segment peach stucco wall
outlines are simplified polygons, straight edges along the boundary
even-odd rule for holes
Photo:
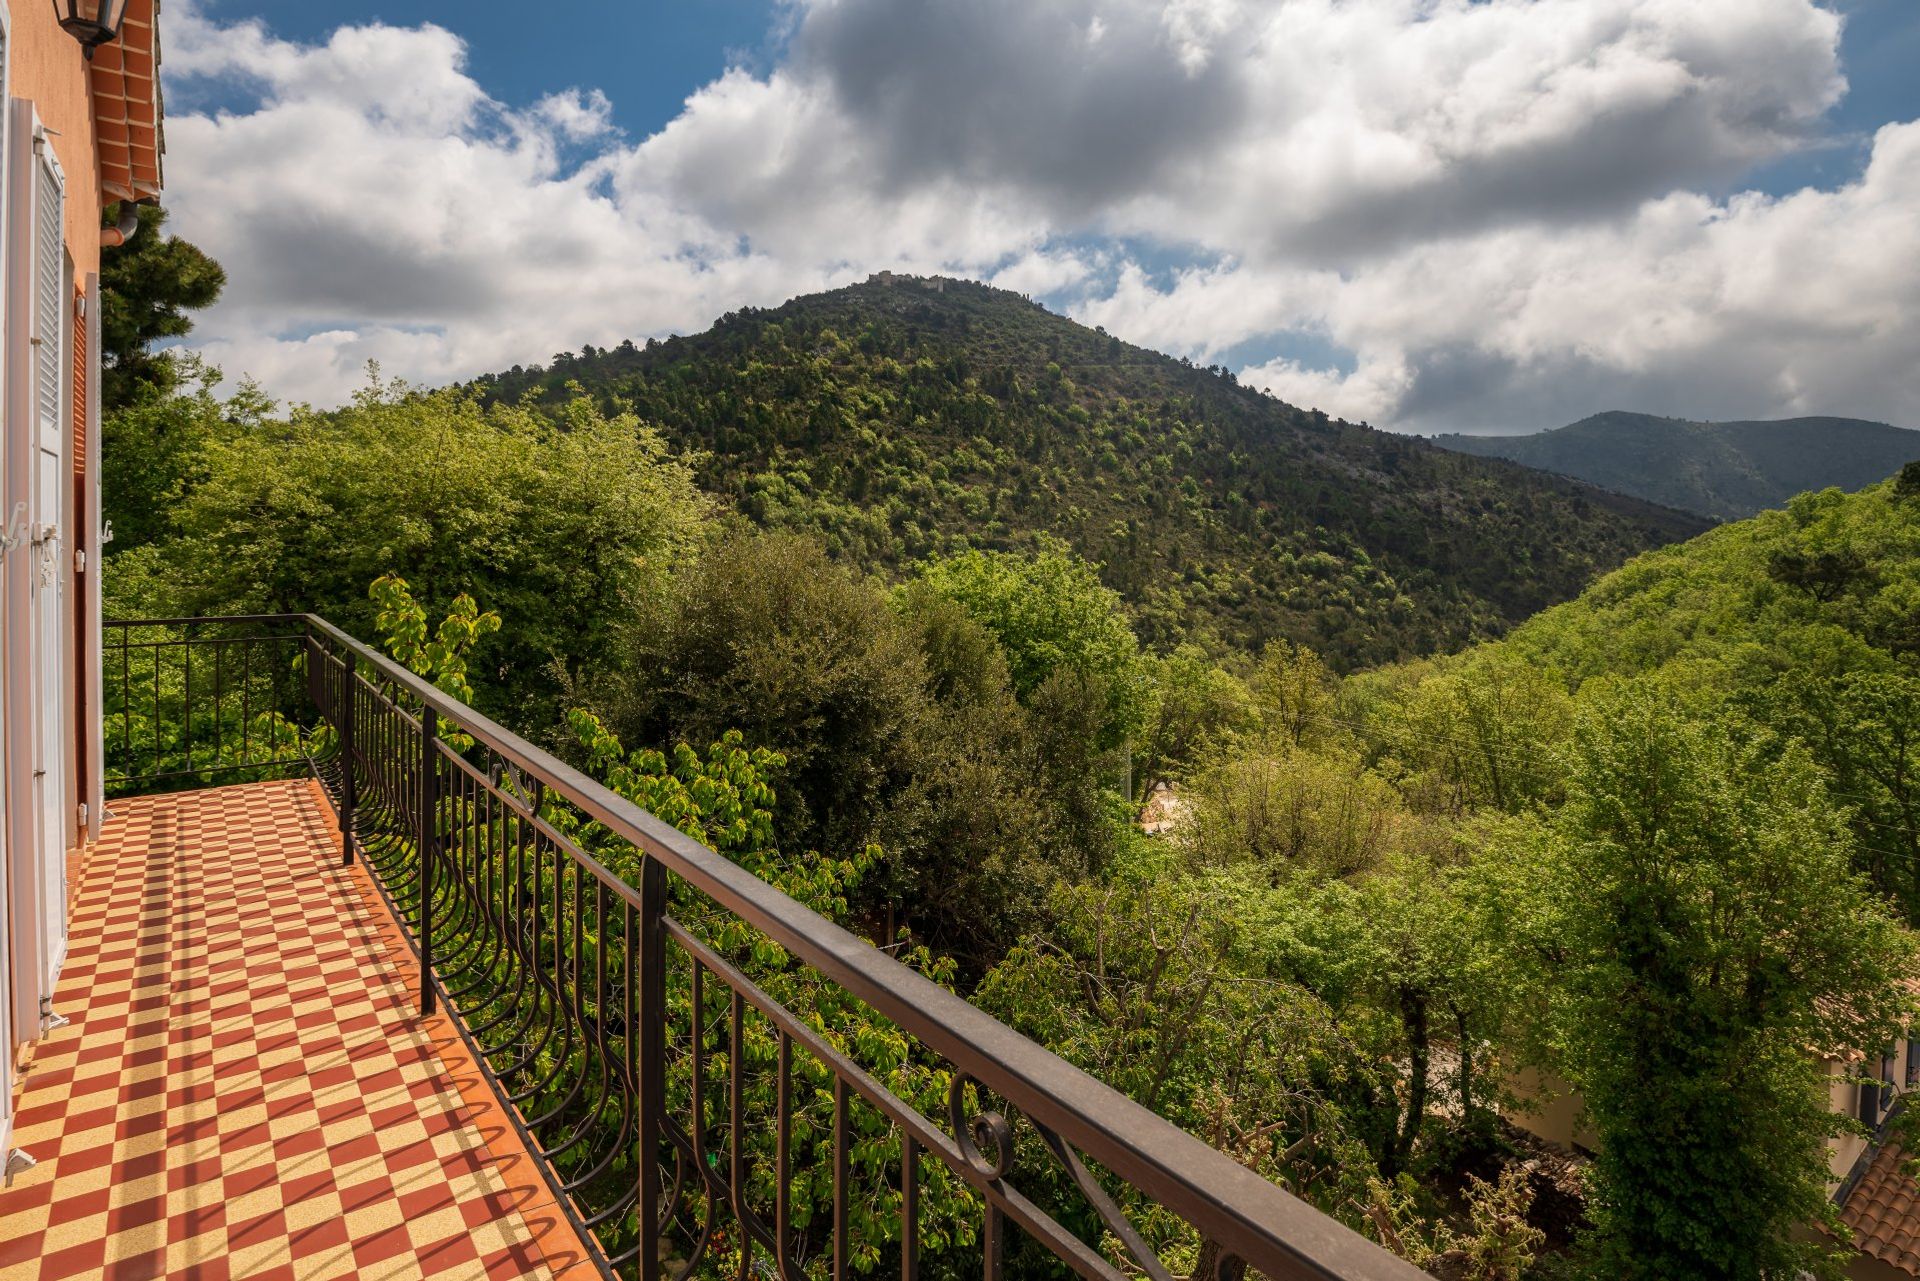
[[[51,141],[67,182],[66,239],[78,281],[98,270],[100,205],[91,98],[85,62],[80,45],[60,28],[48,0],[8,0],[11,23],[11,96],[33,100],[43,125],[57,134]]]

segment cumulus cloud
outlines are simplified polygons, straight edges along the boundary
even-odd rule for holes
[[[1545,426],[1616,404],[1711,417],[1821,410],[1920,421],[1915,305],[1920,302],[1920,126],[1888,127],[1856,182],[1781,198],[1725,193],[1756,166],[1810,144],[1844,89],[1837,16],[1812,0],[977,0],[789,0],[784,51],[763,74],[736,67],[693,93],[678,116],[645,138],[622,137],[603,87],[582,87],[515,109],[472,79],[459,38],[437,27],[344,26],[322,45],[286,43],[258,22],[226,24],[171,7],[167,75],[245,105],[170,119],[170,185],[177,226],[227,263],[231,292],[200,328],[210,356],[288,396],[336,402],[367,357],[413,379],[441,381],[630,336],[701,328],[717,314],[889,269],[970,274],[1054,301],[1124,337],[1208,359],[1255,340],[1351,353],[1335,366],[1278,358],[1245,371],[1286,398],[1397,427]]]
[[[1132,270],[1108,293],[1079,307],[1082,319],[1143,342],[1204,357],[1263,333],[1306,330],[1356,355],[1351,369],[1323,369],[1284,359],[1249,369],[1243,377],[1291,401],[1413,430],[1554,425],[1577,413],[1625,402],[1688,417],[1740,417],[1841,412],[1913,424],[1920,413],[1920,220],[1920,122],[1883,127],[1861,178],[1834,191],[1804,190],[1780,199],[1747,192],[1720,203],[1684,192],[1645,202],[1626,218],[1577,226],[1531,225],[1409,246],[1344,273],[1229,263],[1183,273],[1162,289]]]

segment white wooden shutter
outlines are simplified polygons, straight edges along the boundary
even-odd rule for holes
[[[65,322],[63,264],[64,180],[45,137],[36,138],[34,258],[34,326],[35,413],[41,431],[57,431],[63,426],[61,408]]]
[[[14,1016],[19,999],[16,989],[29,984],[29,974],[14,972],[16,948],[11,919],[14,913],[7,876],[0,876],[0,1156],[11,1150],[14,1048],[24,1039],[24,1030]],[[0,247],[7,246],[6,222],[11,186],[10,149],[12,111],[9,104],[11,32],[10,16],[4,1],[0,0]],[[0,726],[0,843],[10,845],[14,839],[5,799],[7,779],[7,741],[10,735],[5,726]],[[8,681],[5,639],[8,631],[6,576],[0,572],[0,691],[5,691]],[[0,439],[0,528],[9,524],[12,488],[6,482],[5,441]],[[8,331],[4,309],[11,292],[0,285],[0,337]],[[8,361],[0,350],[0,379],[4,379]],[[8,413],[4,394],[0,394],[0,420]]]

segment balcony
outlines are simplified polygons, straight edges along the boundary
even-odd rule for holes
[[[104,707],[113,819],[80,874],[59,1007],[73,1022],[41,1043],[19,1112],[19,1144],[42,1158],[0,1195],[0,1281],[18,1277],[613,1276],[918,1277],[924,1257],[985,1276],[1077,1274],[1090,1279],[1418,1278],[1407,1265],[671,827],[314,617],[284,617],[109,624]],[[903,1044],[884,1064],[813,1005],[802,1016],[768,991],[827,990]]]
[[[405,946],[363,873],[338,866],[338,831],[313,782],[281,780],[115,801],[107,836],[90,850],[74,896],[70,949],[56,1006],[71,1022],[38,1046],[21,1100],[16,1142],[40,1160],[0,1195],[0,1277],[365,1277],[382,1276],[591,1277],[586,1253],[445,1017],[421,1019],[405,980]]]

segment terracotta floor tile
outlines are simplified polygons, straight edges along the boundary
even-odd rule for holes
[[[444,1019],[421,1020],[393,925],[361,871],[337,866],[338,835],[311,782],[282,782],[113,801],[105,838],[89,850],[75,898],[70,950],[55,1007],[72,1021],[38,1046],[18,1105],[18,1131],[41,1163],[0,1194],[0,1278],[196,1281],[367,1276],[588,1278],[583,1250],[521,1149],[491,1151],[488,1138],[509,1132],[503,1113],[459,1082],[476,1076]]]

